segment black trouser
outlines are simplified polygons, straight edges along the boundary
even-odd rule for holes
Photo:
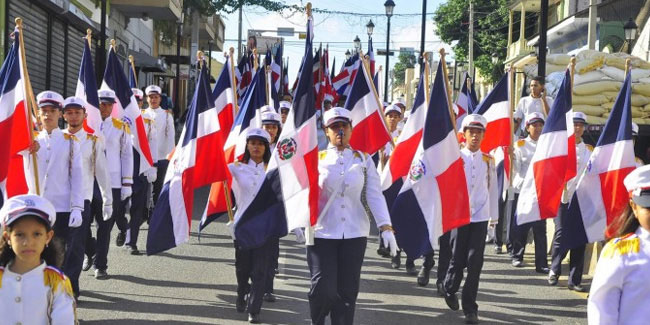
[[[487,229],[487,221],[482,222],[471,223],[451,231],[450,238],[450,244],[452,248],[452,256],[445,280],[444,285],[447,294],[455,294],[459,289],[463,276],[463,270],[467,267],[467,276],[463,285],[462,298],[462,306],[464,314],[475,313],[479,310],[476,301],[479,284],[480,276],[483,264],[483,259]]]
[[[494,243],[496,247],[502,247],[504,243],[504,228],[506,217],[505,218],[506,210],[506,199],[505,201],[500,194],[498,201],[498,220],[495,226],[495,239]],[[507,237],[506,240],[507,242]]]
[[[129,241],[125,244],[136,248],[140,228],[146,212],[146,200],[148,188],[146,176],[140,175],[134,178],[134,184],[132,187],[131,205],[129,210],[130,218],[128,225],[125,230],[119,229],[124,232],[129,228]],[[126,220],[125,216],[122,220]]]
[[[519,193],[515,193],[513,199],[510,204],[511,204],[510,216],[506,216],[508,220],[503,224],[505,225],[507,224],[509,228],[507,233],[506,242],[507,251],[512,255],[513,251],[513,244],[516,239],[516,226],[517,228],[516,219],[516,208],[518,201]],[[508,200],[506,199],[506,211],[507,210]],[[507,215],[507,211],[503,212]]]
[[[90,226],[97,215],[103,215],[103,202],[99,188],[97,183],[95,180],[94,185],[93,197],[90,206],[90,216],[89,225],[86,230],[85,253],[89,258],[95,256],[96,252],[96,239],[92,235],[92,231]]]
[[[164,179],[169,162],[169,160],[165,159],[161,159],[156,163],[157,171],[157,176],[156,180],[153,184],[153,193],[154,197],[153,198],[154,206],[156,204],[164,183]]]
[[[239,296],[249,294],[248,301],[248,312],[252,314],[259,314],[261,309],[267,276],[267,272],[270,264],[270,254],[272,246],[271,241],[267,242],[262,246],[257,248],[244,250],[240,248],[236,241],[234,242],[235,252],[235,261],[237,284],[237,292]]]
[[[563,234],[563,226],[566,221],[565,219],[568,208],[568,204],[561,204],[558,216],[554,219],[555,231],[552,244],[551,271],[556,275],[561,275],[561,265],[562,261],[566,256],[569,251],[570,253],[570,261],[569,265],[570,269],[569,279],[568,283],[572,285],[580,285],[582,278],[584,265],[585,245],[580,246],[569,250],[563,247],[562,242],[567,234]]]
[[[535,269],[548,268],[547,253],[546,219],[515,226],[515,235],[512,243],[513,247],[513,259],[523,261],[528,234],[528,233],[532,227],[535,249]]]
[[[312,324],[321,325],[325,323],[325,319],[329,314],[332,325],[346,324],[353,324],[355,308],[360,284],[360,275],[367,242],[367,237],[359,237],[350,239],[328,239],[316,238],[313,246],[307,246],[307,260],[311,276],[311,286],[309,294],[309,301]]]
[[[446,277],[452,255],[452,249],[450,243],[450,237],[451,231],[448,231],[438,238],[439,244],[439,254],[437,272],[437,279],[436,283],[444,283],[445,277]]]
[[[274,293],[274,285],[275,271],[278,267],[279,251],[279,238],[270,240],[270,259],[268,268],[267,272],[267,276],[265,289],[265,293]]]
[[[81,227],[73,228],[68,226],[69,222],[70,212],[57,212],[55,225],[53,226],[54,233],[65,249],[63,265],[62,266],[62,270],[70,280],[74,294],[79,294],[79,277],[83,261],[82,241],[85,233],[82,230],[83,222]]]
[[[107,221],[103,221],[103,215],[100,208],[97,212],[93,208],[93,217],[97,224],[97,228],[96,251],[94,263],[95,268],[104,271],[107,269],[107,259],[110,243],[111,232],[116,220],[124,215],[126,202],[120,200],[121,196],[121,188],[112,188],[113,203],[112,206],[113,209],[111,218]]]

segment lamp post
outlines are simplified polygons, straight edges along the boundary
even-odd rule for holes
[[[375,26],[371,19],[366,26],[367,28],[367,33],[370,39],[373,32]]]
[[[629,54],[631,54],[632,50],[632,42],[635,40],[638,26],[636,24],[632,19],[633,18],[629,18],[628,22],[623,26],[624,30],[625,38],[627,42],[628,46],[627,45],[628,53]]]
[[[350,50],[349,52],[349,48],[345,53],[346,61],[350,59],[351,55]]]
[[[387,27],[386,48],[386,52],[385,75],[385,84],[384,97],[384,101],[387,101],[388,97],[389,88],[388,87],[389,68],[389,64],[390,44],[389,46],[390,38],[390,20],[393,14],[393,10],[395,6],[394,0],[387,0],[384,4],[385,8],[385,12],[387,17]]]
[[[361,49],[361,42],[358,36],[358,34],[353,41],[355,49],[358,54]]]

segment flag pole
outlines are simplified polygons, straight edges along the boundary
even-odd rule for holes
[[[21,56],[20,61],[22,62],[21,67],[23,75],[23,79],[25,92],[25,99],[26,109],[29,114],[26,114],[27,116],[30,140],[30,147],[34,142],[34,126],[32,118],[32,114],[39,116],[34,113],[35,105],[35,101],[33,92],[29,78],[26,62],[22,24],[22,19],[18,17],[14,19],[19,32],[19,48]],[[40,195],[39,177],[36,152],[31,152],[31,157],[34,173],[34,182],[36,194]]]
[[[429,52],[425,52],[422,56],[424,64],[425,64],[423,72],[424,73],[425,83],[424,81],[425,91],[424,89],[426,105],[428,107],[430,100],[430,92],[428,91],[430,87],[430,64],[428,60],[428,56],[426,54]]]
[[[89,27],[86,32],[87,32],[86,37],[85,37],[88,43],[89,47],[93,46],[92,45],[92,31]]]
[[[229,51],[229,55],[228,59],[230,63],[230,75],[231,87],[233,94],[234,115],[235,117],[238,112],[239,108],[238,107],[238,102],[237,85],[235,76],[234,65],[234,61],[233,57],[234,53],[234,48],[230,47]]]
[[[269,86],[273,86],[270,83],[270,81],[273,81],[269,78],[270,76],[270,66],[265,64],[264,66],[264,70],[266,83],[265,89],[266,101],[266,105],[270,105],[270,90]]]
[[[305,246],[313,246],[315,243],[315,224],[311,225],[311,216],[308,221],[308,225],[305,229],[304,235],[305,237]],[[308,20],[307,25],[307,33],[309,34],[310,30],[309,29],[309,18],[312,18],[312,5],[310,1],[305,5],[305,9]],[[308,38],[306,41],[307,42],[311,41]],[[293,109],[291,112],[293,113]],[[287,62],[288,64],[288,57]],[[305,68],[307,67],[302,67]]]
[[[441,48],[439,52],[440,52],[440,63],[438,64],[442,64],[444,81],[446,89],[447,95],[447,100],[450,117],[454,130],[454,131],[457,130],[454,111],[453,111],[451,99],[451,94],[452,96],[451,90],[449,86],[448,73],[446,64],[445,60],[445,56],[446,54],[444,48]]]
[[[631,58],[630,60],[629,58],[625,60],[625,75],[626,73],[625,77],[627,77],[627,73],[630,71],[631,63]],[[572,59],[574,59],[573,57]]]
[[[377,103],[381,113],[381,119],[387,131],[388,129],[386,125],[384,110],[383,105],[379,99],[379,97],[373,81],[372,77],[369,76],[369,63],[362,51],[359,51],[359,55],[363,65],[363,68],[360,67],[361,71],[362,69],[367,80],[369,80],[370,88],[373,92],[377,101]],[[390,142],[394,148],[396,146],[393,139],[389,134]]]
[[[135,80],[136,88],[138,84],[137,76],[134,64],[134,59],[133,55],[129,55],[128,60],[129,58],[130,68],[132,71]]]

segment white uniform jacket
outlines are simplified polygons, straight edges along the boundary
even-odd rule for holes
[[[159,160],[158,153],[158,147],[159,143],[158,138],[155,137],[156,133],[155,117],[153,113],[145,109],[141,110],[141,111],[145,126],[145,130],[147,137],[152,157],[152,161],[155,163]]]
[[[38,178],[40,194],[51,202],[55,208],[56,212],[70,212],[74,209],[84,211],[84,196],[81,190],[83,185],[83,171],[80,145],[78,138],[63,133],[61,129],[56,128],[49,134],[44,130],[39,132],[35,139],[39,143],[40,147],[36,154],[36,158],[38,169]],[[26,169],[31,171],[35,175],[34,167],[31,161],[31,155],[27,153],[24,160]],[[28,182],[30,193],[37,194],[34,182]]]
[[[592,282],[588,300],[588,324],[647,324],[650,320],[650,286],[648,282],[650,278],[650,233],[640,226],[635,233],[624,237],[611,240],[604,247],[597,265],[594,277]]]
[[[153,116],[155,121],[154,123],[155,127],[154,134],[154,138],[158,139],[157,149],[157,153],[156,155],[159,160],[165,160],[174,148],[175,131],[173,117],[171,111],[160,108],[152,109],[154,108],[147,108],[146,112]],[[152,152],[155,147],[150,145]]]
[[[105,149],[111,186],[114,190],[122,187],[122,184],[133,184],[133,157],[132,140],[128,127],[121,121],[111,117],[106,118],[108,119],[103,120],[100,129],[105,141]]]
[[[59,271],[43,263],[27,273],[21,274],[11,272],[8,267],[4,268],[0,267],[0,324],[12,324],[37,325],[41,324],[64,325],[77,324],[75,313],[75,305],[69,280]]]
[[[232,178],[232,183],[231,188],[236,201],[237,206],[234,217],[235,224],[238,222],[241,216],[253,200],[258,192],[265,178],[265,163],[256,164],[252,159],[247,163],[239,162],[235,162],[228,165]]]
[[[524,179],[536,149],[537,142],[533,140],[529,137],[525,138],[526,139],[519,140],[515,143],[514,150],[514,154],[515,158],[513,162],[513,169],[514,173],[513,180],[513,186],[515,193],[519,193],[523,185]]]
[[[373,216],[378,227],[391,224],[387,206],[381,188],[379,176],[372,160],[365,154],[347,148],[339,152],[335,147],[330,145],[327,149],[319,153],[319,219],[315,228],[315,238],[341,239],[365,237],[369,235],[369,213]],[[322,212],[331,196],[333,201],[326,212]],[[364,184],[365,177],[365,199],[363,194]]]
[[[472,152],[468,148],[463,148],[460,152],[463,160],[468,192],[469,192],[471,219],[472,223],[488,221],[491,218],[495,219],[498,218],[498,182],[493,158],[487,154],[480,151]]]
[[[534,98],[530,96],[525,96],[520,99],[514,113],[513,118],[516,119],[520,119],[522,122],[522,129],[523,129],[525,117],[529,114],[535,112],[541,113],[545,116],[548,115],[544,112],[541,98]],[[547,101],[549,112],[554,102],[552,97],[546,96],[546,103]]]
[[[94,188],[94,181],[97,181],[105,207],[106,206],[112,206],[112,195],[110,178],[107,166],[104,141],[103,139],[95,135],[89,134],[82,128],[73,135],[79,140],[81,151],[83,174],[84,172],[82,192],[84,200],[92,201]],[[64,130],[64,133],[71,134],[68,130]]]
[[[576,190],[578,182],[584,172],[585,171],[593,149],[592,145],[588,145],[583,142],[576,145],[577,171],[577,175],[573,178],[567,182],[566,187],[563,193],[561,203],[570,203],[572,197]]]

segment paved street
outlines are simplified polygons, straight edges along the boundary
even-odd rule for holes
[[[100,281],[92,278],[92,271],[82,273],[81,280],[82,295],[77,316],[86,324],[245,324],[246,314],[236,312],[234,307],[236,283],[234,269],[234,250],[223,221],[209,226],[199,244],[195,230],[199,222],[194,221],[191,242],[157,256],[130,256],[125,249],[111,245],[108,271],[111,279]],[[495,255],[488,245],[478,298],[481,323],[529,323],[586,324],[586,300],[565,288],[567,278],[562,278],[558,287],[548,287],[544,277],[535,273],[531,267],[513,270],[506,255]],[[462,312],[450,311],[442,298],[436,297],[434,285],[430,284],[425,288],[418,287],[414,277],[406,275],[403,269],[397,270],[391,269],[389,260],[381,258],[375,253],[377,242],[374,236],[370,239],[362,272],[361,292],[358,300],[356,318],[356,324],[459,324],[463,322]],[[264,303],[261,315],[263,323],[278,324],[309,324],[307,295],[309,275],[305,259],[304,247],[295,243],[292,233],[281,241],[280,273],[275,283],[278,302]],[[146,229],[140,241],[142,250],[146,239]],[[529,263],[533,256],[526,256]]]

